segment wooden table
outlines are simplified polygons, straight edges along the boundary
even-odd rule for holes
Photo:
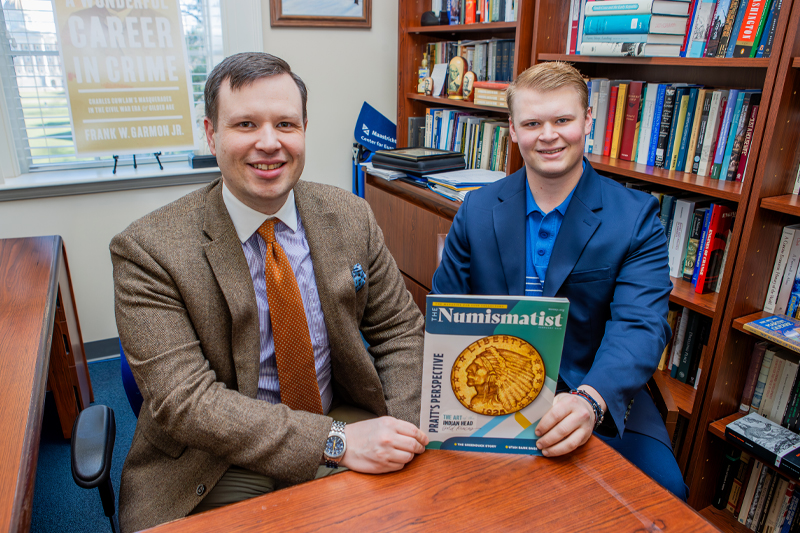
[[[454,531],[633,532],[667,531],[680,532],[717,532],[715,528],[696,512],[655,483],[602,441],[593,437],[577,452],[567,457],[552,459],[531,456],[430,450],[415,459],[400,472],[376,476],[347,472],[300,485],[219,509],[178,520],[147,530],[154,533],[209,531],[241,532],[252,531],[444,531]]]
[[[64,437],[70,438],[74,420],[78,412],[93,400],[93,396],[64,248],[60,236],[0,240],[0,531],[25,531],[29,530],[45,392],[47,387],[53,391]]]

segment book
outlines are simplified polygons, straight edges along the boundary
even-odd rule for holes
[[[720,39],[727,18],[727,14],[730,8],[731,0],[718,0],[710,25],[705,46],[704,57],[716,57]]]
[[[737,508],[740,504],[743,498],[746,487],[752,467],[754,462],[747,453],[741,452],[737,465],[735,477],[728,498],[726,509],[737,517]]]
[[[745,330],[770,341],[795,351],[800,351],[800,320],[784,315],[775,315],[755,320],[747,323],[743,326]]]
[[[762,460],[779,471],[784,472],[795,478],[800,475],[800,435],[780,426],[756,413],[751,413],[728,424],[725,432],[726,440],[739,446],[747,453]]]
[[[735,42],[735,49],[732,57],[741,57],[745,58],[752,57],[751,53],[758,42],[758,31],[765,13],[764,9],[766,4],[765,0],[747,0],[747,7],[744,12],[744,17],[742,21],[741,27]]]
[[[664,168],[668,170],[672,169],[674,164],[673,155],[674,150],[677,156],[676,145],[676,137],[679,144],[685,118],[685,114],[688,103],[689,87],[684,84],[676,84],[676,90],[675,101],[670,128],[670,135],[666,145]],[[677,126],[680,122],[680,128]]]
[[[755,123],[757,119],[760,102],[754,105],[753,104],[745,135],[742,150],[736,172],[735,181],[742,182],[744,179],[751,148],[753,136],[755,129]]]
[[[765,340],[754,344],[751,356],[750,363],[742,394],[739,410],[742,413],[746,414],[749,412],[755,392],[767,347]]]
[[[581,44],[580,49],[581,55],[599,56],[646,57],[678,57],[680,52],[680,44],[664,44],[633,42],[594,42],[586,41]]]
[[[678,170],[690,173],[695,160],[695,154],[697,150],[697,146],[700,133],[700,128],[703,118],[704,111],[707,119],[707,113],[710,106],[710,91],[706,89],[699,89],[697,96],[696,104],[693,115],[693,119],[689,137],[689,142],[687,146],[685,156],[683,157],[684,163]]]
[[[795,231],[793,235],[785,268],[780,287],[773,312],[777,314],[786,313],[796,276],[800,262],[800,232]]]
[[[617,102],[614,120],[614,127],[610,152],[609,156],[613,158],[619,158],[620,144],[620,139],[622,132],[622,126],[626,111],[627,96],[629,83],[620,83],[619,86],[617,96]]]
[[[656,96],[656,100],[653,115],[652,125],[650,128],[650,139],[647,154],[647,160],[646,164],[650,166],[655,166],[656,151],[660,133],[662,116],[667,88],[667,84],[658,84],[658,90]]]
[[[666,157],[667,143],[668,145],[672,121],[673,111],[675,106],[676,94],[677,89],[673,86],[668,86],[665,92],[664,101],[655,154],[654,161],[654,166],[663,168]]]
[[[696,287],[697,284],[707,240],[709,225],[713,209],[709,208],[704,214],[703,223],[700,240],[698,246],[698,250],[695,262],[695,269],[692,275],[692,285]]]
[[[601,79],[600,82],[597,106],[597,110],[593,110],[596,114],[596,118],[594,122],[592,135],[593,139],[591,153],[602,155],[605,141],[610,95],[610,81],[607,79]]]
[[[555,394],[569,307],[567,299],[524,297],[428,295],[426,299],[426,322],[420,427],[430,440],[427,448],[537,455],[535,428],[541,417],[550,409]]]
[[[695,58],[703,57],[709,31],[716,6],[716,0],[698,0],[695,9],[694,20],[687,45],[687,52],[685,56]]]
[[[752,401],[751,400],[750,412],[758,412],[761,408],[762,403],[773,360],[778,350],[767,346],[759,373]]]
[[[750,119],[752,106],[760,104],[761,93],[746,93],[742,108],[736,128],[730,153],[723,162],[722,173],[724,173],[726,181],[736,181],[738,167],[741,156]],[[727,166],[724,164],[727,160]]]
[[[728,450],[726,451],[712,502],[712,505],[717,509],[726,509],[728,498],[736,473],[736,467],[742,452],[733,446],[728,446]]]
[[[745,522],[745,526],[750,529],[754,529],[757,522],[759,512],[764,504],[764,497],[775,473],[768,468],[763,468],[754,493],[753,501],[748,512],[747,517]],[[755,519],[756,524],[753,523]]]
[[[741,503],[740,511],[737,515],[738,523],[745,524],[755,493],[756,487],[760,479],[764,469],[764,463],[758,460],[752,459],[753,465],[745,493]]]
[[[641,109],[641,119],[637,143],[634,160],[638,163],[643,164],[647,164],[648,153],[649,149],[656,104],[660,84],[654,83],[649,83],[645,85]]]
[[[684,35],[686,28],[686,16],[650,15],[607,15],[586,17],[583,24],[583,35],[602,34],[638,34],[655,33]]]
[[[682,277],[684,272],[687,244],[690,237],[690,233],[694,212],[696,207],[706,207],[710,202],[701,197],[677,199],[672,225],[668,247],[669,275],[672,277]]]
[[[764,413],[766,417],[774,422],[781,424],[783,420],[789,399],[797,374],[798,363],[800,356],[792,352],[782,351],[778,355],[783,361],[780,374],[777,379],[777,383],[773,403],[768,413]]]
[[[705,136],[708,129],[708,125],[714,97],[715,91],[707,90],[700,118],[700,123],[698,129],[698,133],[696,141],[696,145],[691,162],[687,161],[688,172],[697,174],[699,169],[700,163],[702,156],[702,149],[705,142]],[[719,99],[717,95],[717,103]]]
[[[723,159],[725,155],[725,149],[729,134],[730,126],[735,112],[740,111],[744,96],[742,92],[733,88],[729,94],[729,105],[726,106],[725,112],[721,122],[711,174],[712,179],[719,179]]]
[[[682,36],[671,34],[645,33],[647,34],[607,34],[585,35],[582,39],[583,43],[632,43],[655,44],[678,45],[682,45]]]
[[[566,54],[576,55],[577,51],[577,42],[580,31],[579,21],[581,8],[584,2],[580,0],[571,0],[570,7]]]
[[[597,79],[592,79],[587,85],[589,92],[589,111],[591,112],[592,120],[592,126],[589,134],[585,136],[585,140],[584,151],[587,153],[592,153],[594,141],[594,134],[597,115],[597,111],[599,99],[599,92],[601,81],[598,77]]]
[[[624,113],[619,151],[619,158],[628,161],[633,161],[635,158],[636,140],[638,136],[638,129],[640,126],[640,117],[642,101],[642,94],[644,86],[644,82],[636,81],[631,81],[628,87],[628,93]]]
[[[774,0],[773,5],[772,13],[773,19],[768,27],[768,32],[765,26],[765,32],[767,36],[765,40],[765,45],[761,57],[769,58],[774,44],[774,38],[776,33],[779,16],[782,6],[783,0]]]
[[[608,111],[606,121],[606,129],[604,142],[603,155],[605,156],[609,156],[611,152],[611,146],[613,137],[614,127],[618,97],[619,85],[617,82],[613,82],[610,87]]]
[[[670,377],[677,378],[679,364],[685,337],[688,326],[691,311],[684,308],[682,312],[678,325],[677,333],[675,335],[671,354],[670,355]]]
[[[703,254],[700,263],[700,270],[695,288],[696,293],[704,293],[713,292],[718,278],[722,275],[721,267],[725,248],[731,232],[736,212],[724,205],[714,204],[711,214]]]
[[[674,156],[676,163],[672,168],[679,171],[684,171],[686,164],[687,154],[691,138],[692,131],[694,123],[694,117],[700,92],[698,88],[690,87],[689,98],[685,118],[683,125],[683,130],[680,136],[680,141],[677,146],[678,148]]]
[[[708,176],[714,155],[712,152],[716,144],[720,120],[727,105],[727,100],[729,92],[726,90],[715,90],[713,94],[708,121],[705,131],[700,160],[698,164],[697,174],[703,176]]]
[[[666,15],[676,15],[683,16],[688,15],[690,2],[664,0],[605,0],[601,1],[588,1],[585,5],[585,17],[612,15],[653,14]]]
[[[740,0],[731,0],[720,37],[717,50],[716,57],[725,57],[729,40],[739,12]],[[741,3],[746,3],[747,0],[745,0]]]
[[[699,334],[695,345],[689,357],[689,364],[687,372],[687,383],[696,389],[701,372],[700,364],[703,357],[704,350],[708,346],[711,324],[711,319],[707,317],[701,316]]]
[[[684,281],[691,282],[694,271],[699,247],[699,243],[702,235],[704,215],[709,208],[704,207],[695,209],[689,231],[689,237],[687,242],[683,272],[683,277]]]

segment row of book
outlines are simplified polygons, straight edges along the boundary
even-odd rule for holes
[[[447,13],[446,19],[452,24],[468,24],[498,22],[516,22],[519,0],[432,0],[432,9],[434,13],[439,13],[445,9]]]
[[[425,147],[462,152],[465,157],[467,169],[504,170],[511,144],[509,136],[508,122],[495,120],[490,117],[472,114],[454,109],[442,108],[428,108],[426,112]]]
[[[712,503],[717,509],[727,509],[742,524],[750,530],[760,533],[791,533],[800,531],[800,514],[797,510],[800,499],[800,490],[796,490],[796,483],[746,452],[742,452],[736,448],[731,448],[727,453],[722,467]]]
[[[658,370],[667,370],[672,378],[697,388],[702,369],[703,352],[708,343],[711,324],[711,319],[696,312],[680,306],[671,306],[668,315],[668,321],[672,331],[672,337],[662,353],[662,357],[658,366]]]
[[[441,63],[448,64],[453,57],[461,56],[467,61],[468,69],[474,73],[477,81],[504,81],[509,82],[513,80],[513,70],[515,47],[515,41],[507,39],[490,39],[486,40],[467,40],[431,42],[426,45],[426,51],[431,73],[435,65]]]
[[[770,57],[783,0],[572,0],[569,23],[566,54],[687,57]]]
[[[754,344],[740,404],[740,412],[747,414],[756,413],[771,421],[796,433],[800,427],[800,382],[798,374],[798,367],[800,363],[800,354],[780,347],[765,341],[761,341]]]
[[[765,299],[763,310],[770,313],[787,315],[791,317],[800,317],[800,224],[794,224],[783,228],[782,233],[770,278],[770,282]]]
[[[716,89],[696,85],[656,83],[598,78],[587,80],[589,92],[589,105],[592,110],[593,124],[585,143],[586,152],[671,170],[682,171],[729,181],[742,181],[748,163],[753,133],[760,105],[761,90]]]

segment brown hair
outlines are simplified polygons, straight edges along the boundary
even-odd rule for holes
[[[218,116],[218,96],[220,87],[225,80],[229,80],[231,90],[236,90],[250,84],[259,79],[289,73],[299,90],[302,102],[303,121],[307,121],[307,89],[301,78],[290,70],[291,68],[287,62],[275,56],[265,53],[246,52],[232,55],[223,60],[213,69],[206,82],[204,93],[206,115],[216,129]]]
[[[509,85],[506,92],[506,97],[509,113],[513,118],[513,102],[515,94],[522,89],[526,89],[547,92],[566,87],[571,87],[576,91],[584,108],[584,112],[588,111],[589,104],[588,99],[588,90],[586,82],[581,75],[579,71],[569,64],[564,62],[543,62],[529,68],[519,75],[516,80]]]

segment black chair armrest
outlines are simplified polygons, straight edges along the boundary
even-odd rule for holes
[[[110,475],[116,428],[113,410],[105,405],[93,405],[80,412],[74,423],[71,444],[71,464],[73,479],[78,486],[88,489],[95,488],[99,490],[105,514],[111,519],[112,529],[118,531],[115,513],[115,497]]]

